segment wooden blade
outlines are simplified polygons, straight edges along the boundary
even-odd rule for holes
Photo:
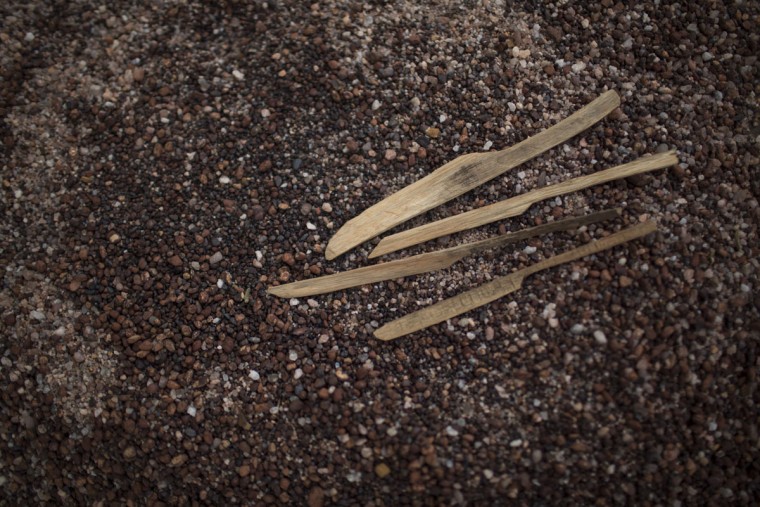
[[[620,207],[578,217],[573,217],[471,243],[465,244],[434,252],[428,253],[344,272],[268,288],[268,293],[285,298],[317,295],[366,284],[413,275],[445,268],[469,255],[547,233],[573,229],[584,225],[614,218],[621,214]]]
[[[537,189],[515,197],[427,224],[383,238],[368,257],[373,258],[437,238],[490,223],[502,219],[517,216],[523,213],[533,204],[537,202],[592,186],[671,166],[679,162],[674,150],[664,153],[642,157],[632,162],[549,186]]]
[[[656,223],[646,222],[622,230],[604,238],[542,261],[512,274],[498,278],[491,282],[393,321],[376,330],[374,334],[376,338],[386,341],[395,339],[449,319],[493,301],[519,289],[525,277],[542,270],[605,250],[634,239],[642,237],[656,230]]]
[[[599,121],[620,105],[620,99],[615,91],[608,91],[561,122],[505,150],[489,153],[474,153],[463,155],[442,166],[429,175],[393,194],[344,224],[329,241],[325,255],[328,260],[333,259],[354,247],[408,220],[456,197],[566,141]]]

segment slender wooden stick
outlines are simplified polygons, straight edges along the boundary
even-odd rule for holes
[[[343,225],[329,241],[325,254],[327,259],[331,260],[358,245],[408,220],[458,196],[570,139],[599,121],[620,105],[620,99],[615,91],[608,91],[561,122],[505,150],[488,153],[474,153],[463,155],[442,166],[429,175],[406,187],[369,208]]]
[[[679,162],[674,150],[668,152],[640,158],[632,162],[549,186],[537,189],[527,193],[464,213],[433,222],[383,238],[368,257],[372,258],[415,245],[429,240],[486,224],[505,218],[513,217],[522,214],[533,204],[540,201],[596,185],[671,166]]]
[[[498,299],[521,288],[524,278],[537,272],[611,248],[634,239],[642,237],[656,230],[656,223],[646,222],[625,229],[606,237],[553,257],[544,260],[517,272],[498,278],[491,282],[393,321],[376,330],[374,334],[379,340],[389,341],[449,319]]]
[[[468,256],[484,250],[499,247],[532,237],[552,232],[570,230],[585,225],[614,218],[621,214],[620,207],[578,217],[573,217],[471,243],[460,245],[442,250],[325,276],[268,288],[269,293],[284,298],[308,296],[327,293],[351,287],[443,269]]]

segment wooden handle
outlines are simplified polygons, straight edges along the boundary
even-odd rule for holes
[[[533,203],[584,189],[593,186],[668,167],[677,164],[678,160],[675,149],[667,152],[643,157],[629,163],[575,178],[543,188],[537,189],[520,196],[529,206]]]
[[[607,237],[545,260],[509,275],[495,279],[494,281],[400,318],[385,325],[375,331],[375,337],[384,341],[389,341],[444,321],[500,298],[519,289],[525,277],[538,271],[593,254],[656,231],[655,222],[646,222],[620,231]]]
[[[656,223],[649,221],[625,229],[606,237],[592,242],[567,252],[543,260],[526,268],[522,272],[526,277],[537,272],[593,254],[646,235],[656,231]]]
[[[343,225],[328,242],[325,255],[329,261],[354,247],[402,223],[466,192],[566,141],[599,121],[620,105],[620,97],[612,90],[605,93],[561,122],[505,150],[489,153],[474,153],[463,155],[438,168],[434,172],[377,203]]]
[[[568,181],[542,188],[467,212],[456,215],[383,238],[368,257],[372,258],[428,241],[443,236],[470,229],[502,219],[522,214],[533,204],[542,200],[598,184],[670,166],[679,161],[674,151],[643,157],[635,161],[585,176],[572,179]]]
[[[615,208],[576,217],[571,217],[551,222],[537,226],[512,232],[475,242],[461,245],[453,247],[447,250],[456,251],[460,250],[466,255],[473,254],[487,249],[496,248],[522,240],[554,232],[570,230],[586,225],[615,218],[621,215],[622,211],[621,208]]]

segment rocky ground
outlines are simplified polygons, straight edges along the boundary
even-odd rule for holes
[[[362,505],[521,504],[750,505],[760,498],[758,253],[759,187],[758,59],[760,7],[756,1],[624,2],[379,1],[119,2],[10,0],[0,4],[0,267],[0,503],[7,505],[224,504]],[[674,147],[682,162],[669,170],[586,190],[532,207],[524,216],[398,254],[402,256],[571,215],[622,205],[622,218],[573,233],[558,233],[471,259],[444,271],[303,300],[279,300],[265,294],[269,285],[366,265],[370,243],[331,263],[322,255],[328,238],[349,218],[461,153],[505,148],[557,122],[609,88],[621,93],[622,107],[588,132],[453,202],[410,222],[407,227]],[[370,334],[381,323],[647,217],[659,222],[657,235],[533,276],[519,293],[393,343],[379,343]]]

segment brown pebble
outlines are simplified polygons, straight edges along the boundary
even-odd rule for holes
[[[322,488],[318,487],[313,487],[309,493],[307,499],[308,507],[323,507],[325,503],[325,494]]]
[[[390,468],[384,463],[381,463],[375,466],[375,473],[376,473],[378,477],[383,478],[389,475],[391,472]]]

